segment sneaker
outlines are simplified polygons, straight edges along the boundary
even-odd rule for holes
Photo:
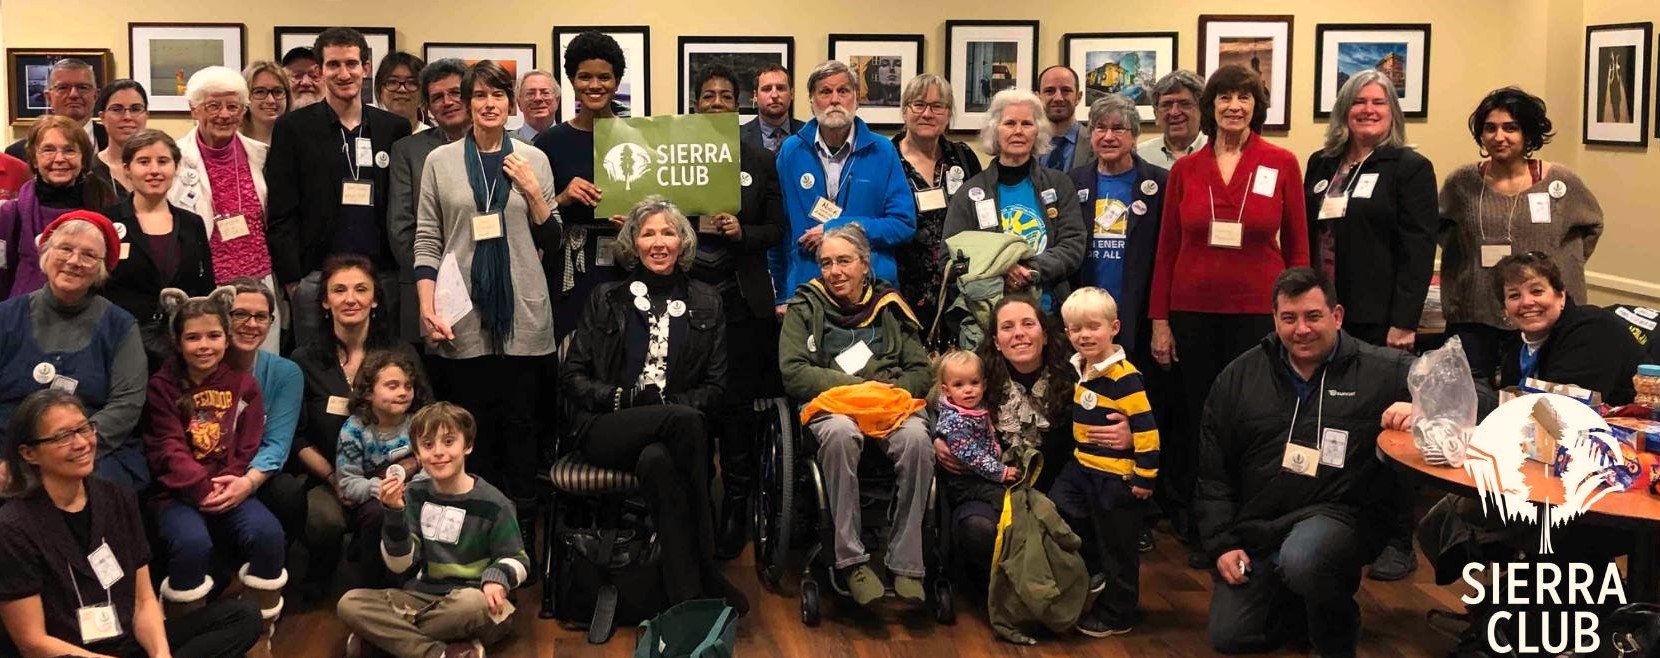
[[[1130,624],[1109,619],[1104,615],[1099,615],[1091,612],[1083,615],[1080,619],[1076,627],[1079,632],[1087,636],[1095,638],[1102,638],[1129,633],[1133,629]]]
[[[1368,574],[1369,579],[1380,581],[1394,581],[1402,579],[1412,574],[1418,567],[1417,561],[1414,555],[1409,551],[1391,545],[1386,547],[1376,560],[1371,564]]]
[[[485,658],[485,651],[482,642],[477,639],[469,641],[449,642],[441,658]]]
[[[1143,528],[1137,540],[1137,549],[1138,553],[1148,553],[1154,550],[1155,546],[1153,537],[1150,529]]]
[[[905,576],[895,576],[893,584],[896,595],[900,598],[913,602],[920,603],[925,600],[925,594],[922,579]]]
[[[862,564],[844,571],[843,575],[850,594],[856,603],[862,606],[867,605],[885,596],[886,588],[876,573],[867,565]]]

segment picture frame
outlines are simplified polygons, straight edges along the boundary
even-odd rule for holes
[[[1222,15],[1202,14],[1198,18],[1199,38],[1198,50],[1199,76],[1206,79],[1221,66],[1235,64],[1253,67],[1262,77],[1270,98],[1264,130],[1284,131],[1289,128],[1289,103],[1293,78],[1290,74],[1293,55],[1294,17],[1290,15]]]
[[[478,43],[430,42],[423,45],[422,59],[428,63],[441,59],[450,58],[461,59],[468,67],[481,60],[492,60],[506,69],[516,84],[524,73],[536,69],[537,45],[532,43]],[[519,114],[517,100],[510,99],[508,116],[505,126],[510,133],[523,125],[523,117]]]
[[[945,69],[947,79],[952,82],[955,108],[950,128],[954,132],[974,131],[979,129],[992,96],[998,91],[1010,88],[1032,89],[1038,77],[1037,54],[1039,23],[1034,20],[947,20],[946,25]]]
[[[623,50],[625,59],[625,70],[613,101],[622,106],[618,116],[649,116],[651,112],[651,74],[650,27],[643,25],[628,26],[560,26],[553,28],[553,72],[561,79],[560,106],[556,113],[556,121],[566,121],[567,111],[574,113],[577,106],[572,82],[563,70],[563,59],[566,48],[577,35],[586,31],[598,31],[611,36]]]
[[[1066,33],[1062,38],[1062,63],[1071,68],[1080,82],[1080,103],[1077,116],[1087,118],[1089,106],[1097,99],[1109,93],[1122,93],[1136,101],[1138,113],[1143,124],[1155,121],[1155,99],[1153,87],[1157,80],[1179,68],[1179,34],[1173,32]]]
[[[758,114],[753,93],[754,80],[761,67],[770,64],[781,65],[794,72],[795,40],[793,36],[679,36],[678,41],[678,60],[677,111],[682,114],[694,114],[699,90],[693,88],[702,69],[712,64],[724,64],[738,76],[737,102],[740,124],[753,120]]]
[[[369,56],[370,64],[365,73],[365,83],[361,91],[365,103],[372,104],[377,102],[376,91],[372,82],[375,72],[388,54],[396,51],[396,36],[394,27],[352,27],[363,34],[370,50]],[[318,35],[330,26],[276,26],[273,31],[274,56],[272,60],[280,65],[283,55],[295,47],[312,48]]]
[[[1314,116],[1323,120],[1330,117],[1338,92],[1352,75],[1362,70],[1376,69],[1388,75],[1395,87],[1403,115],[1407,118],[1428,118],[1431,24],[1316,24],[1316,69],[1314,103]]]
[[[857,115],[873,128],[898,128],[903,126],[903,108],[899,105],[903,84],[925,70],[925,37],[921,34],[833,34],[828,35],[827,50],[830,59],[844,62],[860,79],[860,95]]]
[[[96,80],[102,85],[116,77],[112,53],[109,49],[93,48],[6,48],[6,78],[10,86],[7,91],[8,123],[15,125],[30,125],[50,111],[46,95],[46,82],[51,66],[60,59],[80,59],[93,67]]]
[[[220,65],[240,72],[247,62],[246,27],[244,23],[171,23],[129,22],[129,66],[131,77],[144,85],[149,96],[150,115],[188,114],[189,108],[184,92],[185,83],[193,73],[209,66]]]
[[[1648,129],[1653,58],[1651,44],[1654,37],[1654,24],[1649,22],[1587,26],[1584,57],[1585,91],[1582,119],[1582,143],[1646,147],[1649,136]]]

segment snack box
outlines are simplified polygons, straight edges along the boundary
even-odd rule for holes
[[[1612,432],[1621,442],[1630,445],[1639,450],[1651,453],[1660,453],[1660,421],[1636,418],[1618,417],[1604,418]]]

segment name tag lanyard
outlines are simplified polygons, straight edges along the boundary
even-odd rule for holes
[[[1255,171],[1253,171],[1248,178],[1240,205],[1236,223],[1242,224],[1245,207],[1252,192]],[[1214,197],[1214,187],[1207,184],[1207,193],[1209,196],[1211,215],[1210,221],[1213,223],[1219,219]]]
[[[1478,223],[1478,234],[1480,238],[1480,246],[1488,244],[1485,232],[1486,215],[1485,210],[1485,192],[1488,186],[1484,180],[1478,195],[1477,217]],[[1505,231],[1505,245],[1512,245],[1512,223],[1514,212],[1522,195],[1518,194],[1513,199],[1509,211],[1504,215],[1503,220]]]
[[[1323,428],[1323,403],[1325,395],[1325,386],[1328,369],[1323,369],[1321,375],[1319,386],[1317,393],[1318,400],[1317,405],[1317,436]],[[1286,442],[1288,447],[1293,444],[1293,434],[1300,409],[1301,395],[1296,401],[1288,430]]]
[[[1362,160],[1352,166],[1347,175],[1348,177],[1341,190],[1343,197],[1351,197],[1353,190],[1356,186],[1362,172],[1364,165],[1369,159],[1372,154],[1370,151]],[[1326,196],[1333,196],[1338,190],[1334,189],[1328,189]],[[1337,174],[1334,174],[1333,181],[1337,178]]]
[[[494,202],[494,192],[501,180],[501,172],[492,172],[487,170],[482,156],[482,152],[475,149],[475,156],[478,161],[480,171],[484,178],[485,192],[482,204],[476,204],[480,213],[491,213],[490,205]]]
[[[242,178],[243,168],[248,166],[244,158],[241,163],[232,167],[233,181],[232,195],[236,202],[236,215],[246,217],[244,200],[242,196],[240,186]],[[214,208],[216,215],[215,220],[231,216]],[[204,168],[203,179],[210,191],[212,187],[211,180],[207,180]]]
[[[345,130],[341,127],[340,132],[342,143],[342,153],[347,163],[348,170],[351,175],[351,179],[355,181],[360,180],[360,169],[355,159],[355,149],[353,139],[349,139]],[[368,139],[366,125],[360,125],[358,139]]]
[[[72,561],[66,564],[72,582],[72,586],[75,591],[79,608],[86,608],[85,604],[78,587],[78,578],[75,577]],[[113,596],[109,588],[105,588],[106,594],[106,601],[105,605],[113,606]]]

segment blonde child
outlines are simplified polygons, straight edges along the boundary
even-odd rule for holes
[[[972,351],[952,351],[940,357],[935,367],[935,378],[938,389],[939,411],[935,427],[935,436],[945,441],[951,452],[970,472],[989,482],[1003,484],[1013,483],[1018,477],[1017,469],[1003,464],[1000,459],[1001,453],[989,410],[982,408],[985,388],[983,365],[979,357]]]

